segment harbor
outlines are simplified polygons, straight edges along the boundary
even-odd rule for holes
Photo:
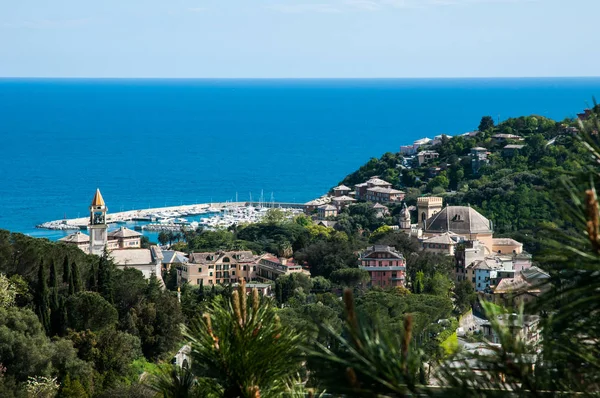
[[[156,232],[167,231],[175,232],[187,229],[196,229],[200,227],[207,229],[227,228],[234,225],[260,222],[267,213],[269,209],[276,208],[283,210],[290,217],[303,212],[305,204],[297,203],[271,202],[219,202],[211,203],[184,205],[134,210],[106,214],[106,223],[113,227],[124,224],[140,231]],[[58,231],[66,231],[86,230],[89,223],[89,216],[70,219],[63,219],[45,222],[36,226],[35,228]]]

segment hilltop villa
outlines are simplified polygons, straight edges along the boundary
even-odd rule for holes
[[[189,257],[189,262],[181,265],[180,280],[191,285],[205,285],[239,283],[242,279],[247,282],[257,280],[275,280],[279,276],[294,273],[304,273],[310,277],[310,273],[292,259],[280,258],[270,254],[255,255],[250,251],[219,251],[213,252],[192,253]]]
[[[363,183],[357,184],[355,186],[355,195],[356,199],[374,202],[385,203],[390,203],[401,202],[404,197],[404,192],[392,188],[392,184],[375,176]]]

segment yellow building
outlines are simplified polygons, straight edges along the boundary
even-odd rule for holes
[[[326,204],[328,205],[323,205],[318,207],[317,209],[319,217],[323,219],[325,218],[332,217],[336,217],[338,214],[338,209],[337,207],[330,204]]]
[[[419,197],[417,200],[417,206],[418,222],[422,227],[422,223],[433,216],[435,214],[441,211],[443,206],[443,199],[440,197]]]
[[[192,285],[199,285],[201,280],[204,285],[237,283],[241,279],[248,281],[256,279],[257,263],[258,257],[253,255],[251,251],[219,251],[217,252],[212,252],[192,253],[189,258],[189,263],[182,266],[181,273],[182,282],[186,282]]]

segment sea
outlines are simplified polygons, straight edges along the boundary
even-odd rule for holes
[[[476,129],[482,116],[490,115],[496,120],[534,114],[559,120],[575,116],[600,96],[600,78],[505,78],[501,79],[111,79],[0,79],[0,228],[55,240],[69,232],[36,229],[35,225],[46,221],[85,216],[96,189],[100,188],[110,212],[186,204],[249,200],[305,202],[323,194],[371,158],[398,151],[399,147],[420,138],[442,134],[457,135]]]

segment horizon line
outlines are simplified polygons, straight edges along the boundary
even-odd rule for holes
[[[55,80],[455,80],[459,79],[463,80],[490,79],[595,79],[600,78],[600,74],[596,76],[482,76],[460,77],[456,76],[438,77],[429,77],[425,76],[421,77],[117,77],[111,77],[101,76],[97,77],[91,76],[87,77],[43,76],[0,76],[0,80],[7,80],[11,79],[18,80],[34,79]]]

